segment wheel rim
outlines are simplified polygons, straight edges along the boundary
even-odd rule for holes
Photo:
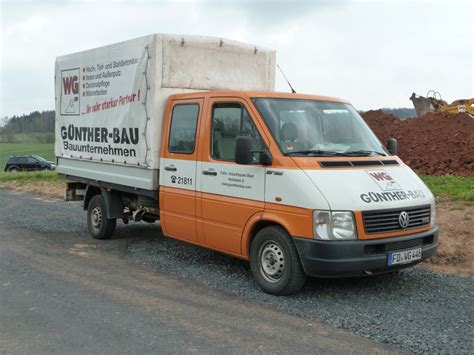
[[[270,241],[261,246],[259,253],[260,267],[260,271],[263,277],[268,281],[273,283],[278,282],[281,278],[285,269],[285,259],[283,251],[281,247],[274,241]]]
[[[101,230],[102,224],[102,212],[99,206],[95,206],[97,207],[94,207],[91,213],[91,226],[94,231],[98,232]]]

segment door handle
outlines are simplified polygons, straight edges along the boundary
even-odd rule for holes
[[[205,175],[215,176],[218,174],[216,173],[218,172],[214,171],[205,170],[201,172]]]
[[[169,166],[164,168],[166,169],[164,170],[169,171],[177,171],[177,168],[175,167]]]

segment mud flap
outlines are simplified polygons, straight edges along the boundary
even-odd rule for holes
[[[123,203],[119,192],[115,191],[108,191],[104,188],[101,188],[101,194],[103,198],[106,207],[106,211],[107,219],[123,218]]]

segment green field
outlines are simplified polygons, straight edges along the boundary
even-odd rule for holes
[[[0,171],[3,171],[4,166],[6,161],[10,156],[15,155],[38,155],[48,160],[54,161],[54,144],[28,144],[6,143],[0,143]]]
[[[5,183],[10,181],[14,181],[21,185],[28,183],[32,183],[40,181],[61,182],[66,181],[61,177],[54,171],[34,171],[32,172],[18,172],[16,173],[0,172],[0,184]]]
[[[436,197],[445,197],[452,200],[470,201],[470,202],[474,201],[474,177],[465,177],[450,175],[445,175],[443,176],[420,176],[421,178],[430,189]]]

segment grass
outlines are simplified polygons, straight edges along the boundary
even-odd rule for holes
[[[6,161],[10,156],[15,155],[38,155],[48,160],[54,161],[54,144],[34,144],[20,143],[22,144],[14,143],[0,143],[0,171],[3,171],[4,166]]]
[[[5,182],[14,181],[20,184],[32,183],[33,182],[40,181],[57,182],[61,182],[65,180],[61,177],[54,171],[36,171],[32,172],[24,172],[12,173],[0,172],[0,184]]]
[[[436,197],[446,197],[452,200],[465,201],[474,202],[474,177],[463,177],[451,175],[437,176],[420,176]]]

